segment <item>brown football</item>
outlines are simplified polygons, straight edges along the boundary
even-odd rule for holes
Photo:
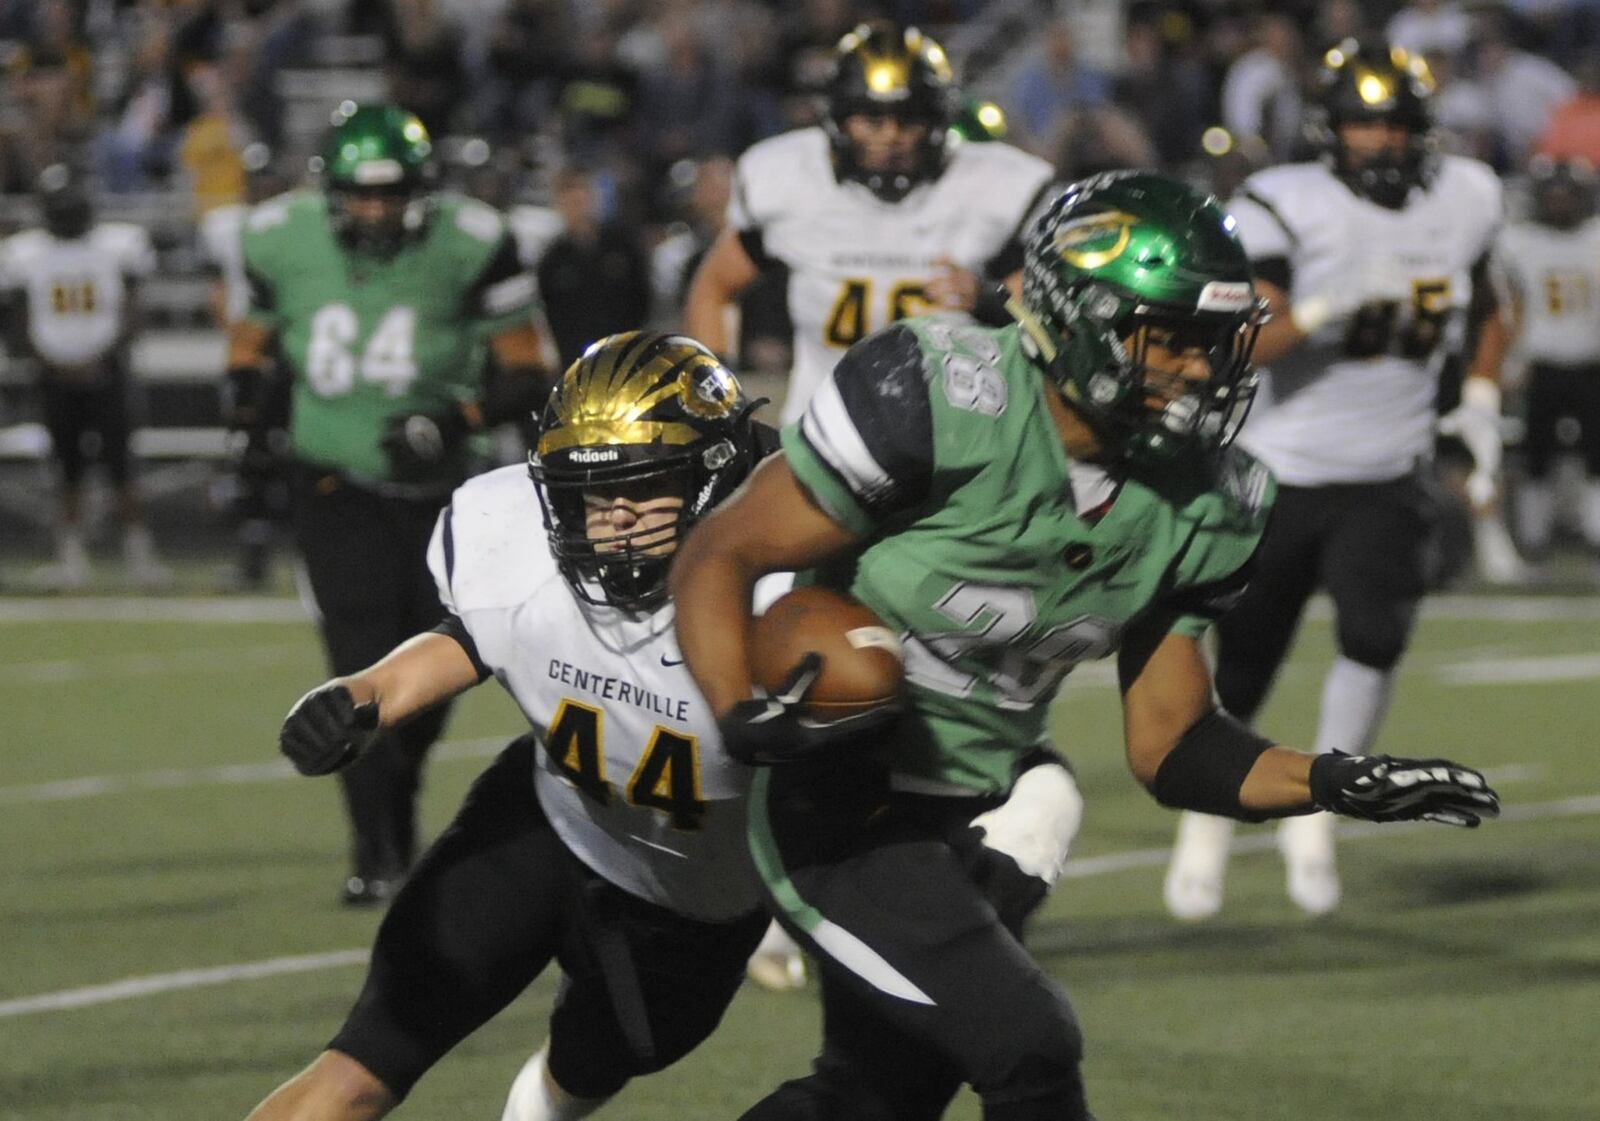
[[[853,599],[823,587],[807,586],[792,589],[753,621],[749,654],[753,680],[771,693],[779,690],[806,653],[814,651],[823,657],[821,674],[807,697],[810,715],[819,720],[836,719],[887,704],[899,698],[904,679],[899,638],[868,607]]]

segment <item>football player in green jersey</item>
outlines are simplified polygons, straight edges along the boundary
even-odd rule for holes
[[[1046,747],[1046,708],[1075,663],[1118,653],[1129,767],[1161,804],[1257,820],[1324,809],[1373,820],[1427,819],[1470,827],[1499,808],[1481,774],[1447,761],[1310,755],[1272,744],[1216,708],[1199,638],[1242,588],[1274,491],[1263,468],[1229,446],[1254,393],[1249,357],[1262,314],[1246,257],[1216,201],[1162,175],[1123,171],[1069,187],[1043,216],[1028,241],[1017,323],[997,330],[936,318],[907,320],[852,347],[765,467],[684,543],[672,573],[681,649],[720,721],[728,751],[759,766],[752,796],[751,847],[776,912],[821,964],[825,1045],[812,1075],[784,1085],[745,1115],[747,1121],[860,1117],[937,1118],[961,1081],[980,1094],[986,1119],[1087,1119],[1079,1029],[1065,994],[1020,948],[1020,922],[1059,870],[1079,812],[1075,789]],[[775,696],[755,696],[747,666],[748,588],[762,572],[801,569],[865,602],[903,636],[907,682],[904,713],[870,732],[808,721],[801,702],[818,666],[813,654]]]
[[[435,194],[432,144],[419,120],[399,107],[346,103],[337,111],[319,160],[322,189],[292,192],[259,204],[247,218],[241,239],[251,307],[229,334],[230,421],[251,439],[261,439],[275,424],[263,407],[275,376],[289,379],[288,451],[292,459],[296,540],[307,569],[331,670],[344,675],[369,664],[406,637],[437,622],[442,612],[424,558],[437,510],[476,465],[480,430],[529,415],[549,392],[532,312],[532,280],[520,267],[514,242],[500,213],[475,201]],[[415,850],[415,801],[423,756],[444,725],[438,710],[395,732],[341,777],[353,832],[352,869],[342,897],[352,905],[389,898]]]

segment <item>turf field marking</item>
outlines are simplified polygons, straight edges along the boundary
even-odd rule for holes
[[[279,781],[298,777],[286,759],[261,763],[224,765],[193,769],[165,769],[110,776],[89,776],[39,784],[0,787],[0,805],[60,801],[114,794],[213,785],[237,785]],[[495,754],[506,746],[514,737],[509,733],[503,736],[450,741],[440,744],[433,755],[434,759],[480,758]]]
[[[279,958],[241,964],[129,978],[110,983],[0,1001],[0,1019],[86,1007],[191,988],[365,964],[368,950],[339,950],[326,953]],[[1067,878],[1082,878],[1165,865],[1171,854],[1169,846],[1069,859],[1063,874]],[[1600,814],[1600,794],[1547,802],[1508,806],[1502,811],[1501,822],[1519,822]],[[1374,824],[1342,820],[1337,833],[1341,841],[1361,840],[1435,827],[1426,823]],[[1233,839],[1231,850],[1236,854],[1265,852],[1275,848],[1275,831],[1266,830]],[[1492,772],[1490,778],[1502,781],[1501,772]]]
[[[196,649],[163,654],[134,653],[23,662],[0,666],[0,686],[70,684],[90,681],[206,671],[234,674],[245,668],[283,664],[292,660],[304,660],[306,647],[302,642],[231,646],[226,649]]]
[[[106,984],[66,990],[0,1002],[0,1018],[86,1007],[179,990],[306,972],[365,964],[369,955],[367,950],[342,950],[324,953],[272,959],[250,963],[130,978]]]
[[[255,623],[309,622],[306,612],[297,600],[265,597],[200,598],[37,597],[0,599],[0,622],[90,622],[99,623],[146,622]]]
[[[1437,667],[1433,675],[1443,683],[1451,685],[1524,684],[1579,681],[1600,678],[1600,654],[1571,654],[1539,656],[1470,659]]]

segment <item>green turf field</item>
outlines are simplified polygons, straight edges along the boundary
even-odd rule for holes
[[[1089,806],[1075,868],[1036,921],[1033,944],[1074,996],[1088,1036],[1091,1100],[1101,1121],[1411,1121],[1593,1121],[1600,1108],[1600,765],[1596,761],[1600,667],[1600,608],[1595,600],[1567,600],[1535,622],[1488,618],[1485,601],[1456,599],[1424,622],[1387,729],[1385,747],[1406,754],[1449,754],[1489,769],[1509,807],[1506,818],[1472,834],[1438,827],[1350,831],[1341,849],[1347,901],[1335,918],[1310,922],[1285,900],[1268,830],[1243,828],[1222,918],[1199,928],[1172,923],[1159,904],[1162,853],[1174,821],[1137,789],[1121,763],[1115,692],[1103,666],[1085,667],[1062,698],[1056,726],[1078,763]],[[115,601],[60,601],[28,613],[17,600],[0,603],[0,915],[0,1117],[7,1121],[236,1119],[319,1050],[354,995],[376,917],[336,907],[343,831],[333,782],[295,778],[275,761],[274,734],[283,711],[321,672],[312,630],[282,604],[283,622],[123,619]],[[815,998],[744,991],[719,1034],[678,1068],[629,1089],[602,1117],[640,1119],[732,1118],[780,1079],[802,1072],[817,1039]],[[548,979],[431,1072],[399,1116],[496,1119],[510,1078],[539,1039],[553,987]],[[518,730],[517,714],[491,683],[464,703],[430,772],[425,822],[436,833],[496,743]],[[1326,623],[1312,623],[1262,725],[1283,739],[1308,739],[1329,647]],[[977,1118],[976,1100],[964,1097],[950,1116]]]

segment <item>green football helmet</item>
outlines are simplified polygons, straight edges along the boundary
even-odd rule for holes
[[[424,125],[415,115],[395,105],[359,105],[347,100],[336,110],[320,156],[314,162],[328,198],[330,214],[336,236],[350,251],[390,256],[409,239],[421,236],[431,216],[437,172],[432,142]]]
[[[1171,177],[1151,172],[1121,171],[1098,175],[1069,186],[1038,219],[1025,246],[1022,299],[1010,304],[1022,325],[1025,351],[1115,453],[1131,461],[1164,460],[1187,451],[1218,452],[1234,439],[1254,397],[1256,378],[1249,361],[1266,305],[1255,293],[1249,261],[1234,232],[1234,222],[1214,199]],[[1191,380],[1150,368],[1145,360],[1152,341],[1176,353],[1204,352],[1211,372],[1206,380]]]

